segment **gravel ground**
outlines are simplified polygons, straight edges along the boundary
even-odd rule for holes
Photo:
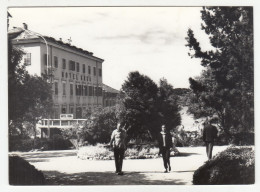
[[[33,152],[22,153],[20,152],[14,153],[23,157],[38,169],[43,172],[47,180],[47,185],[192,185],[192,180],[193,172],[204,163],[207,159],[205,151],[205,147],[182,147],[177,149],[180,151],[180,155],[175,157],[171,157],[171,161],[172,171],[168,173],[163,173],[164,170],[162,158],[152,159],[144,159],[124,160],[123,165],[124,176],[119,176],[114,173],[115,169],[114,160],[82,160],[76,157],[77,150]],[[214,155],[221,151],[225,150],[228,146],[214,146],[213,155]]]

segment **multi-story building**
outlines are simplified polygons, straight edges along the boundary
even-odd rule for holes
[[[103,84],[103,105],[104,107],[108,107],[116,105],[119,93],[119,91],[107,85]]]
[[[27,65],[27,69],[30,74],[35,74],[40,75],[45,74],[52,75],[51,81],[53,90],[54,112],[51,118],[55,119],[60,117],[60,114],[73,114],[74,118],[80,119],[85,108],[93,108],[99,106],[103,106],[103,101],[102,64],[104,60],[95,56],[90,52],[74,46],[69,43],[66,43],[61,40],[57,40],[51,37],[41,35],[35,32],[29,31],[26,24],[24,24],[24,28],[15,28],[9,31],[9,36],[11,36],[13,45],[21,47],[25,53],[23,60]]]

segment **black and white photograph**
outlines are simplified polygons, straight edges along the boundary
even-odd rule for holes
[[[31,186],[103,186],[105,192],[107,186],[190,186],[224,186],[252,186],[256,185],[255,153],[256,135],[255,108],[256,94],[255,69],[255,22],[255,7],[251,5],[216,5],[148,5],[94,5],[75,6],[70,5],[50,6],[8,6],[5,10],[7,44],[6,49],[7,60],[6,75],[7,107],[5,111],[7,118],[6,139],[8,185],[12,187]]]

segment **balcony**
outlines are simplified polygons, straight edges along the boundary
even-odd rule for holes
[[[75,125],[77,124],[81,127],[82,127],[84,122],[87,119],[77,119],[69,120],[53,119],[44,119],[40,121],[42,122],[38,124],[37,123],[38,128],[42,129],[43,128],[71,128]]]

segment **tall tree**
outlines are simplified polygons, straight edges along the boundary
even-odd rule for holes
[[[198,117],[210,115],[217,117],[219,124],[228,135],[238,131],[252,131],[254,127],[254,91],[253,50],[253,7],[204,7],[201,12],[203,21],[202,28],[209,37],[213,50],[202,51],[200,45],[191,29],[188,30],[188,35],[186,39],[188,43],[187,45],[190,49],[189,55],[193,58],[201,58],[201,64],[205,69],[201,76],[194,79],[190,78],[190,88],[194,91],[191,97],[192,103],[189,110]]]
[[[23,124],[26,123],[32,124],[34,133],[35,136],[36,132],[35,127],[37,121],[44,116],[46,118],[51,111],[52,105],[52,92],[51,85],[47,82],[47,78],[43,76],[44,77],[34,76],[30,75],[26,69],[26,65],[22,62],[22,58],[24,53],[23,50],[13,46],[10,38],[8,41],[8,93],[8,97],[9,112],[8,110],[9,118],[9,132],[11,135],[16,132],[17,128],[18,128],[21,135],[23,135],[25,130]]]
[[[126,96],[122,102],[124,110],[121,115],[122,119],[126,124],[128,129],[127,132],[130,137],[135,138],[145,138],[149,137],[154,140],[157,136],[161,129],[161,124],[167,124],[168,129],[172,129],[179,125],[180,121],[179,108],[176,101],[176,97],[173,96],[173,87],[164,79],[160,81],[160,85],[159,87],[147,76],[143,75],[138,72],[131,72],[122,87],[122,91]]]

